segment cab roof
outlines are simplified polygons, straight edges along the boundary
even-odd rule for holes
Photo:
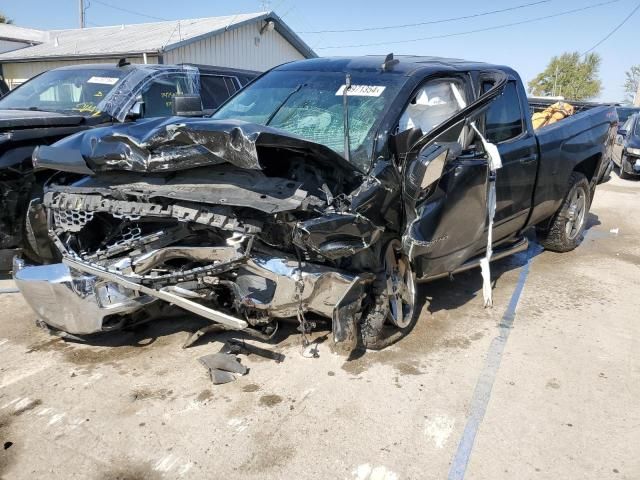
[[[436,71],[465,71],[495,69],[511,72],[511,68],[480,62],[451,58],[428,56],[395,55],[393,59],[399,62],[387,69],[386,72],[409,76],[416,74],[432,73]],[[382,65],[386,59],[386,55],[374,55],[370,56],[348,57],[330,57],[318,58],[296,61],[279,66],[274,69],[280,71],[320,71],[333,72],[337,71],[350,72],[380,72]]]

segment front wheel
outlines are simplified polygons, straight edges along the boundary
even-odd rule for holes
[[[540,242],[546,249],[558,252],[565,252],[573,250],[580,244],[591,202],[591,198],[589,184],[585,176],[581,173],[577,172],[573,172],[569,179],[569,190],[561,207],[557,213],[550,228],[545,231],[539,231],[538,234]]]
[[[397,240],[392,240],[386,247],[384,258],[384,269],[385,283],[376,306],[366,317],[363,321],[361,331],[361,336],[364,346],[368,349],[379,350],[394,343],[405,336],[413,329],[418,317],[416,302],[416,283],[410,260],[401,251],[401,243]]]

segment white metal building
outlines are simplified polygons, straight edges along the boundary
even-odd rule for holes
[[[11,88],[44,71],[67,65],[85,63],[114,63],[125,56],[131,63],[194,63],[263,71],[282,63],[294,60],[317,57],[316,53],[273,12],[262,12],[228,16],[149,23],[40,32],[41,36],[24,43],[22,48],[0,53],[0,71]]]
[[[46,41],[47,34],[43,31],[20,27],[10,24],[0,24],[0,53],[12,51],[41,43]]]

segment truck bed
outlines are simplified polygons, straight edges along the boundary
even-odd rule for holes
[[[601,103],[597,102],[573,101],[549,98],[529,97],[528,100],[530,115],[542,111],[557,102],[564,102],[573,106],[576,114],[599,107],[615,107],[616,104]]]
[[[575,166],[582,163],[593,190],[596,183],[608,165],[617,116],[614,106],[599,104],[588,104],[584,102],[576,107],[582,108],[575,114],[557,122],[538,129],[536,133],[540,155],[538,178],[540,187],[535,190],[532,214],[530,224],[534,224],[543,219],[551,217],[558,209],[563,201],[567,186],[566,182]],[[530,108],[538,108],[532,104]]]

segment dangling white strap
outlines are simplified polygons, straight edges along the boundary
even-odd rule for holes
[[[481,272],[483,280],[483,296],[485,308],[493,306],[492,297],[490,266],[490,262],[492,255],[492,237],[493,223],[496,207],[496,188],[495,184],[496,176],[496,171],[502,167],[502,163],[500,154],[496,145],[487,141],[476,126],[472,121],[471,126],[480,138],[488,158],[489,180],[489,189],[487,199],[487,214],[488,220],[487,247],[485,256],[480,262]],[[450,85],[457,103],[460,109],[465,108],[467,104],[457,86],[452,82]]]
[[[487,199],[487,212],[488,220],[487,247],[485,256],[480,262],[481,272],[483,279],[483,296],[485,308],[493,306],[492,297],[490,266],[490,262],[492,255],[492,237],[493,223],[496,207],[496,188],[495,183],[497,170],[502,167],[502,161],[498,149],[496,145],[487,141],[477,128],[474,122],[470,124],[480,138],[488,158],[489,180],[489,189]]]

